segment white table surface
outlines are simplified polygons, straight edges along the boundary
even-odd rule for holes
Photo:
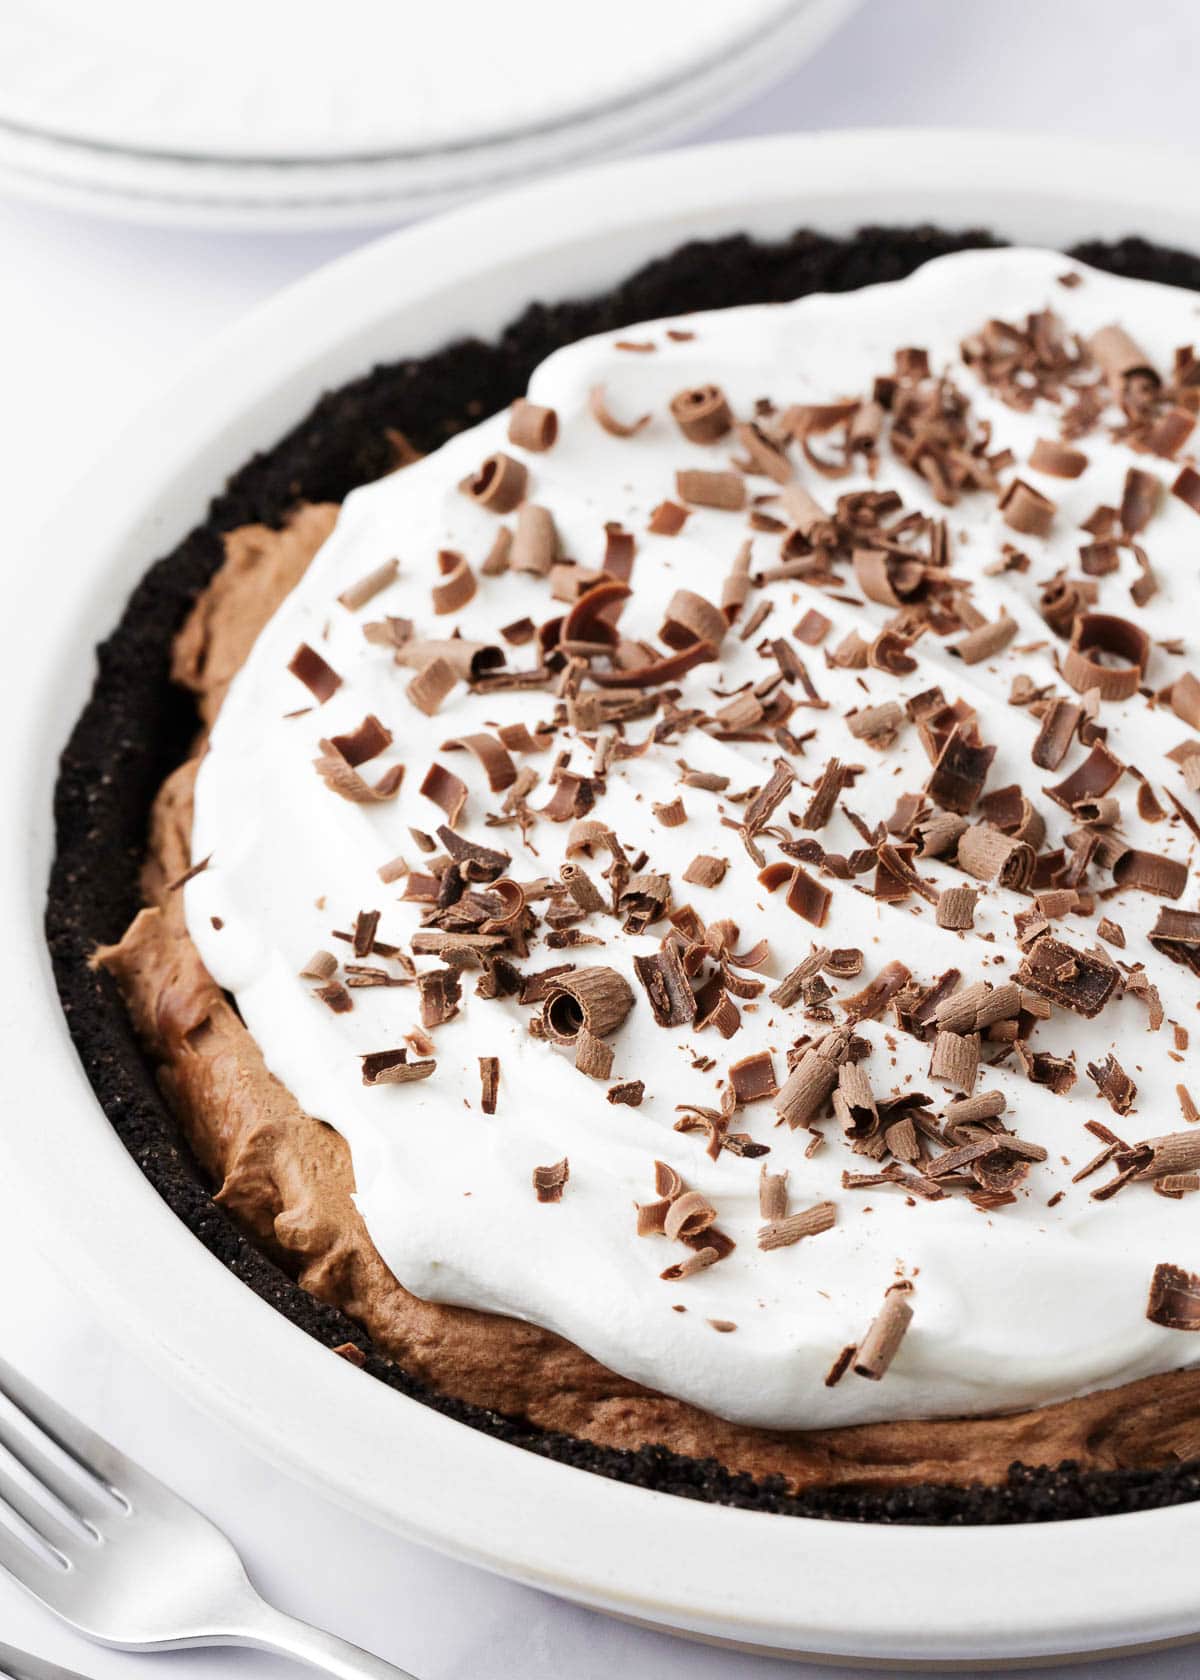
[[[76,1303],[68,1282],[31,1267],[21,1210],[5,1195],[0,1151],[0,1343],[8,1356],[200,1505],[234,1537],[259,1584],[284,1608],[341,1632],[431,1680],[643,1680],[765,1679],[775,1664],[691,1645],[617,1624],[390,1539],[289,1482],[143,1369]],[[218,328],[282,285],[359,243],[367,234],[221,235],[143,229],[0,201],[0,486],[6,519],[5,565],[19,565],[23,534],[117,429]],[[987,126],[1200,145],[1195,89],[1200,59],[1200,9],[1178,0],[1006,0],[870,0],[801,71],[697,139],[796,129],[876,124]],[[97,1676],[229,1676],[247,1680],[298,1671],[281,1661],[233,1652],[135,1657],[93,1649],[74,1639],[0,1577],[0,1636]],[[1196,1650],[1125,1659],[1102,1666],[1107,1680],[1166,1680],[1196,1673]],[[822,1672],[796,1664],[796,1676]]]

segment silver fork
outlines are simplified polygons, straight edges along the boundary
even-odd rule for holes
[[[21,1531],[0,1525],[0,1564],[41,1603],[77,1631],[102,1644],[128,1650],[165,1650],[203,1646],[241,1646],[285,1654],[341,1680],[413,1680],[413,1676],[341,1639],[273,1609],[256,1593],[230,1540],[200,1512],[61,1408],[0,1358],[0,1391],[29,1428],[25,1428],[0,1406],[0,1443],[59,1509],[49,1510],[5,1461],[0,1460],[0,1503],[17,1518]]]
[[[62,1666],[31,1655],[4,1644],[0,1644],[0,1680],[84,1680],[83,1676]]]

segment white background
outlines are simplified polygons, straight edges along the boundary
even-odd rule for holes
[[[130,1359],[75,1303],[68,1283],[32,1265],[21,1209],[0,1200],[0,1274],[9,1285],[0,1306],[0,1340],[5,1354],[205,1509],[236,1539],[258,1583],[285,1609],[321,1623],[412,1669],[423,1680],[643,1680],[754,1680],[785,1671],[764,1660],[692,1646],[610,1622],[393,1541],[317,1499],[263,1464]],[[215,330],[282,285],[369,237],[352,233],[262,236],[147,230],[0,201],[0,494],[3,498],[6,566],[20,566],[24,533],[131,415]],[[983,126],[1199,145],[1200,8],[1186,0],[987,0],[870,0],[800,72],[697,139],[787,130],[878,124]],[[137,1658],[86,1648],[0,1578],[0,1637],[98,1676],[227,1676],[246,1680],[297,1672],[282,1661],[227,1652]],[[1105,1680],[1169,1680],[1196,1672],[1194,1649],[1104,1664]],[[794,1664],[797,1678],[822,1671]]]

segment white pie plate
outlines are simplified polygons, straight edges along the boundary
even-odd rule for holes
[[[319,392],[387,358],[431,350],[462,331],[494,332],[534,297],[555,299],[597,290],[684,240],[745,229],[769,237],[803,224],[844,233],[869,220],[987,226],[1018,241],[1055,245],[1134,232],[1200,250],[1194,161],[1185,156],[979,134],[861,132],[747,141],[612,165],[525,188],[379,241],[295,286],[216,341],[73,494],[64,496],[11,598],[0,638],[10,734],[0,872],[8,981],[0,1008],[4,1174],[44,1228],[48,1248],[134,1349],[278,1464],[380,1525],[561,1596],[665,1628],[781,1652],[920,1666],[1044,1659],[1185,1639],[1200,1631],[1194,1560],[1200,1549],[1200,1505],[1058,1524],[964,1530],[835,1524],[736,1511],[638,1490],[534,1456],[445,1419],[335,1360],[222,1269],[158,1198],[111,1131],[78,1064],[57,1002],[41,932],[55,760],[93,679],[87,649],[111,626],[139,573],[198,520],[223,476],[301,417]]]

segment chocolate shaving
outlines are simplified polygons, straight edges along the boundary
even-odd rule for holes
[[[1164,906],[1159,911],[1156,924],[1149,934],[1150,944],[1174,961],[1189,967],[1200,975],[1200,913],[1170,909]]]
[[[539,1203],[547,1204],[561,1202],[569,1176],[569,1160],[565,1157],[555,1164],[534,1167],[532,1174],[532,1183]]]
[[[1047,795],[1066,810],[1073,811],[1082,803],[1097,800],[1111,789],[1125,772],[1125,766],[1099,741],[1092,748],[1087,758],[1061,782],[1043,789]]]
[[[938,896],[936,911],[937,926],[951,930],[964,931],[973,928],[977,893],[973,888],[961,886],[945,888]]]
[[[1021,479],[1015,478],[1009,484],[999,498],[997,506],[1005,523],[1020,534],[1046,537],[1051,529],[1057,505]]]
[[[1088,456],[1081,451],[1054,439],[1040,438],[1035,441],[1029,457],[1029,464],[1032,469],[1047,475],[1067,479],[1078,478],[1088,467]]]
[[[329,789],[351,803],[366,804],[386,802],[397,796],[404,774],[404,765],[394,765],[387,769],[374,785],[369,784],[344,758],[331,740],[320,741],[320,755],[313,761],[319,775]]]
[[[647,529],[653,535],[675,536],[681,531],[688,517],[688,510],[677,503],[666,500],[657,505],[652,512]]]
[[[445,658],[438,656],[431,659],[412,679],[407,686],[406,693],[411,703],[428,716],[434,716],[458,679],[452,667]]]
[[[791,1246],[805,1238],[817,1235],[832,1228],[836,1224],[837,1212],[836,1203],[825,1201],[799,1212],[769,1220],[758,1229],[758,1248],[765,1252]]]
[[[676,474],[676,492],[682,502],[691,505],[731,511],[741,510],[745,506],[747,494],[745,480],[740,474],[730,471],[712,471],[701,469],[680,469]]]
[[[439,581],[432,586],[432,600],[434,612],[439,615],[455,612],[466,606],[476,593],[477,584],[470,564],[462,554],[452,550],[440,550],[437,559],[441,575]]]
[[[1186,888],[1189,871],[1184,862],[1158,854],[1131,848],[1119,855],[1113,866],[1113,877],[1117,887],[1141,891],[1172,899],[1178,899]]]
[[[831,1096],[837,1081],[839,1067],[845,1059],[849,1045],[849,1034],[839,1029],[804,1051],[790,1072],[776,1099],[775,1106],[781,1120],[793,1128],[808,1125],[819,1116]]]
[[[496,1114],[500,1066],[499,1058],[495,1056],[480,1056],[479,1063],[481,1086],[481,1108],[486,1115]]]
[[[1166,1328],[1181,1331],[1200,1331],[1200,1276],[1174,1264],[1160,1263],[1154,1268],[1145,1315],[1152,1322]]]
[[[690,1024],[696,1016],[696,1000],[675,944],[667,943],[659,952],[633,958],[635,974],[645,990],[656,1022],[663,1027],[669,1027]]]
[[[1152,474],[1136,468],[1127,469],[1119,511],[1120,523],[1126,536],[1131,537],[1141,533],[1150,522],[1157,508],[1162,487],[1158,478]]]
[[[1040,769],[1057,770],[1067,752],[1084,715],[1082,707],[1061,697],[1049,701],[1041,717],[1039,730],[1032,749],[1032,761]]]
[[[319,704],[325,704],[342,684],[342,678],[325,660],[319,653],[306,643],[301,643],[289,662],[286,669],[307,687]]]
[[[1033,877],[1035,854],[1028,844],[1006,834],[986,822],[965,829],[958,842],[957,859],[958,865],[979,880],[997,882],[1004,887],[1019,891],[1027,890]]]
[[[728,867],[728,859],[701,854],[694,858],[683,873],[682,878],[686,883],[710,887],[718,885],[723,878]]]
[[[1119,971],[1111,962],[1096,955],[1076,950],[1047,934],[1037,941],[1025,955],[1016,975],[1018,981],[1046,998],[1087,1018],[1097,1016],[1112,996],[1119,978]]]
[[[608,1103],[636,1107],[640,1106],[645,1094],[645,1086],[643,1080],[638,1079],[621,1082],[613,1085],[606,1094]]]
[[[1087,1064],[1087,1073],[1096,1085],[1099,1093],[1117,1114],[1124,1115],[1129,1113],[1136,1097],[1137,1088],[1135,1083],[1124,1071],[1110,1052],[1102,1064],[1091,1063]]]
[[[1171,493],[1195,512],[1200,513],[1200,472],[1190,466],[1183,466],[1171,487]]]
[[[614,1054],[611,1046],[591,1033],[586,1026],[580,1026],[575,1038],[575,1066],[578,1071],[589,1077],[606,1080],[611,1076]]]
[[[468,791],[466,784],[458,777],[435,762],[431,764],[420,786],[420,793],[439,806],[445,813],[451,828],[455,827],[467,801]]]
[[[409,1063],[407,1049],[400,1048],[361,1055],[363,1085],[369,1087],[381,1085],[414,1082],[430,1076],[435,1070],[436,1062],[431,1059]]]
[[[485,771],[490,792],[503,792],[516,781],[517,773],[516,767],[505,745],[487,732],[481,732],[453,739],[442,743],[442,751],[466,750],[472,753]]]
[[[939,752],[925,790],[939,807],[959,815],[966,815],[981,795],[996,750],[994,746],[986,746],[970,739],[964,727],[960,723],[953,728]]]
[[[741,1106],[778,1095],[778,1088],[772,1056],[769,1051],[760,1051],[752,1054],[731,1065],[728,1069],[730,1084],[737,1105]]]
[[[1150,653],[1150,639],[1140,626],[1121,618],[1104,614],[1082,613],[1073,621],[1070,645],[1062,661],[1062,675],[1070,686],[1081,694],[1097,688],[1103,700],[1126,700],[1136,692],[1143,678]]]
[[[1018,627],[1017,622],[1003,610],[1001,616],[995,621],[981,623],[948,648],[948,652],[970,666],[1000,653],[1015,637]]]

